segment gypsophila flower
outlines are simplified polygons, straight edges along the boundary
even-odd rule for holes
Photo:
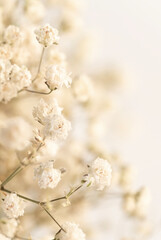
[[[63,115],[53,115],[53,117],[51,118],[46,118],[45,123],[44,131],[44,135],[45,137],[50,139],[54,141],[59,140],[65,140],[67,138],[68,134],[68,133],[71,129],[71,123],[67,120],[65,119]]]
[[[48,188],[52,188],[52,189],[56,187],[61,179],[61,171],[58,169],[54,169],[53,166],[53,162],[51,161],[48,162],[40,164],[37,168],[35,168],[34,176],[37,181],[38,179],[38,183],[39,187],[44,189]]]
[[[63,227],[62,225],[63,229],[67,232],[62,231],[58,234],[56,236],[56,240],[59,240],[57,239],[62,240],[85,240],[86,238],[84,232],[80,229],[79,225],[71,222],[66,222],[67,223],[63,224]]]
[[[5,45],[0,46],[0,59],[11,60],[13,56],[13,53],[11,49],[11,46],[7,44],[3,44]]]
[[[61,88],[64,84],[68,89],[68,86],[69,88],[72,82],[72,80],[69,74],[67,74],[65,68],[61,67],[63,66],[57,65],[51,65],[46,69],[45,78],[47,86],[52,90],[55,90]]]
[[[25,148],[29,143],[29,141],[32,135],[32,131],[31,127],[28,122],[26,122],[23,118],[19,117],[14,117],[6,120],[4,124],[1,126],[0,127],[0,143],[3,147],[15,150],[21,150]]]
[[[38,105],[33,108],[33,116],[35,119],[37,121],[42,124],[45,124],[45,119],[48,118],[52,117],[55,113],[57,115],[61,114],[62,108],[59,107],[57,101],[56,102],[55,98],[51,104],[48,104],[41,98],[38,104]]]
[[[7,217],[12,218],[18,218],[18,217],[23,215],[24,214],[24,210],[26,206],[26,202],[19,197],[14,193],[10,193],[12,194],[8,194],[4,197],[4,201],[3,199],[2,202],[1,206],[4,212],[7,216]]]
[[[8,237],[13,238],[16,232],[16,231],[18,224],[17,220],[13,218],[14,219],[3,218],[5,217],[1,218],[0,219],[0,231]]]
[[[103,190],[105,186],[110,186],[112,177],[112,170],[111,166],[108,161],[98,157],[92,164],[91,167],[91,173],[94,178],[96,187],[97,187],[97,190]]]
[[[58,44],[59,40],[58,30],[52,27],[48,24],[46,24],[46,25],[39,28],[35,30],[36,37],[37,41],[45,47],[48,47],[54,44]]]
[[[11,240],[11,239],[0,233],[0,240]]]
[[[0,82],[0,101],[6,103],[12,99],[13,98],[17,96],[18,92],[24,88],[25,87],[29,86],[31,82],[31,74],[28,69],[24,66],[20,67],[15,64],[13,65],[11,65],[10,61],[5,60],[1,60],[0,63],[0,77],[1,75]]]
[[[9,25],[5,30],[4,35],[4,40],[9,44],[13,44],[17,43],[16,44],[20,42],[22,39],[22,33],[21,33],[19,28],[13,25]]]
[[[12,67],[12,69],[10,75],[10,81],[14,83],[15,85],[16,83],[16,87],[18,91],[25,87],[29,86],[31,83],[31,74],[29,70],[24,66],[20,67],[18,65],[14,64]]]

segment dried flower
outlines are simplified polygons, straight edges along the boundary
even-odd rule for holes
[[[35,30],[36,37],[37,41],[45,47],[48,47],[54,44],[58,44],[59,41],[58,30],[52,27],[48,24],[46,24],[46,25],[39,28]]]
[[[50,104],[47,103],[41,98],[37,106],[33,108],[33,116],[35,119],[37,121],[42,124],[45,124],[45,119],[48,118],[52,117],[53,115],[57,115],[61,114],[62,108],[59,107],[57,102],[54,98],[54,101]]]
[[[85,240],[86,238],[84,232],[80,229],[79,225],[76,224],[71,222],[66,222],[62,227],[64,228],[66,232],[62,231],[58,234],[57,233],[56,240],[58,239],[63,240]]]
[[[24,66],[20,67],[18,65],[14,64],[12,67],[10,74],[10,81],[14,83],[15,84],[18,91],[25,87],[28,87],[31,83],[31,74],[29,70]]]
[[[46,83],[48,87],[52,90],[55,90],[61,88],[64,84],[67,88],[71,86],[72,81],[71,77],[67,74],[65,69],[62,66],[58,65],[50,65],[47,69],[45,75]]]
[[[105,186],[110,186],[112,177],[112,171],[111,166],[108,161],[98,157],[96,160],[95,159],[91,166],[92,176],[94,177],[95,181],[95,185],[97,186],[97,190],[103,190]]]
[[[48,162],[40,164],[37,168],[35,168],[34,176],[38,181],[39,187],[42,188],[46,189],[47,188],[55,188],[61,179],[61,171],[58,169],[54,169],[53,166],[53,162],[51,161]]]
[[[13,45],[11,44],[19,43],[22,39],[22,33],[21,33],[19,28],[13,25],[9,25],[5,30],[4,34],[4,38],[7,43]]]
[[[20,198],[14,193],[10,193],[12,194],[7,194],[4,198],[4,200],[2,200],[2,205],[1,205],[4,212],[9,218],[18,218],[18,217],[23,215],[24,214],[24,210],[26,206],[26,202]]]
[[[45,123],[44,131],[44,135],[45,137],[50,139],[54,141],[61,140],[65,140],[67,138],[68,134],[68,133],[71,129],[71,123],[67,120],[65,119],[63,115],[53,115],[53,117],[51,118],[46,118]]]

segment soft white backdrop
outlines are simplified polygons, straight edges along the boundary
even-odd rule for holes
[[[133,134],[125,138],[121,137],[115,141],[116,148],[119,150],[125,161],[133,163],[138,169],[138,176],[137,183],[143,185],[148,185],[151,190],[153,199],[151,211],[155,222],[161,220],[161,191],[160,187],[161,179],[161,0],[155,0],[88,0],[88,7],[85,18],[88,27],[93,29],[94,32],[98,34],[99,39],[99,50],[97,53],[97,64],[104,62],[104,66],[108,64],[110,65],[114,64],[121,68],[128,73],[128,77],[131,82],[132,89],[127,90],[123,97],[122,102],[124,105],[124,110],[125,114],[130,115],[133,120]],[[152,239],[159,240],[161,236],[158,232]]]

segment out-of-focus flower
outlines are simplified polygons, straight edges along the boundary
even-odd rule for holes
[[[46,24],[46,25],[39,28],[35,30],[36,37],[37,41],[45,47],[48,47],[54,44],[58,44],[59,40],[58,30],[52,27],[48,24]]]
[[[61,240],[85,240],[86,238],[84,232],[80,229],[79,225],[76,224],[71,222],[65,222],[67,223],[63,224],[62,228],[63,226],[63,229],[67,232],[61,231],[58,235],[57,233],[56,240],[60,239]]]
[[[48,162],[40,164],[37,168],[35,168],[34,176],[38,181],[39,187],[42,188],[46,189],[47,188],[55,188],[61,179],[61,171],[58,169],[54,169],[53,166],[53,162],[51,161]]]
[[[4,218],[4,217],[0,219],[0,231],[8,237],[13,238],[16,232],[16,231],[18,224],[17,220],[13,218],[13,219]]]
[[[4,235],[0,233],[0,239],[3,240],[10,240],[10,238],[9,238]]]
[[[42,2],[38,0],[28,0],[26,6],[25,11],[27,16],[31,21],[36,22],[40,21],[43,18],[45,14],[45,8]]]
[[[20,30],[17,26],[11,25],[9,25],[5,30],[4,34],[4,38],[5,42],[12,45],[12,44],[16,44],[20,42],[21,42],[22,38],[22,34]]]
[[[61,88],[63,85],[64,84],[67,88],[71,86],[72,80],[69,74],[67,74],[65,68],[61,67],[63,66],[57,65],[50,65],[47,69],[45,74],[45,78],[47,86],[52,90],[55,90]]]
[[[24,210],[26,206],[26,202],[19,197],[14,193],[10,193],[12,194],[8,194],[4,197],[4,201],[3,199],[2,202],[1,206],[5,214],[10,218],[18,218],[18,217],[23,215],[24,214]]]
[[[78,101],[82,102],[86,102],[93,96],[94,92],[93,85],[91,79],[86,75],[81,75],[80,77],[76,78],[74,82],[73,83],[73,88],[74,94],[78,100]]]
[[[6,122],[1,126],[0,127],[0,144],[6,148],[12,149],[15,150],[21,150],[25,148],[29,143],[29,141],[32,135],[32,131],[31,127],[23,118],[19,117],[14,117],[6,120]]]

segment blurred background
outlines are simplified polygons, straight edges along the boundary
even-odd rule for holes
[[[125,161],[133,164],[137,169],[137,177],[136,181],[140,184],[149,186],[152,193],[152,200],[151,213],[154,224],[160,224],[157,228],[161,229],[161,205],[160,207],[161,194],[159,185],[161,181],[161,116],[161,109],[160,105],[161,101],[161,66],[161,2],[158,0],[137,0],[133,1],[123,0],[104,0],[100,1],[94,0],[89,0],[87,9],[84,17],[88,27],[93,31],[99,45],[99,50],[97,50],[97,58],[91,65],[92,69],[96,64],[101,68],[115,66],[122,71],[126,79],[125,88],[120,92],[121,96],[121,104],[124,117],[122,120],[123,125],[118,133],[116,138],[109,138],[109,143],[112,147],[116,147]],[[156,234],[150,239],[160,239],[161,233],[158,229]],[[116,211],[115,223],[118,230],[119,219]],[[123,126],[126,127],[128,122],[128,129],[127,134],[121,130]]]

